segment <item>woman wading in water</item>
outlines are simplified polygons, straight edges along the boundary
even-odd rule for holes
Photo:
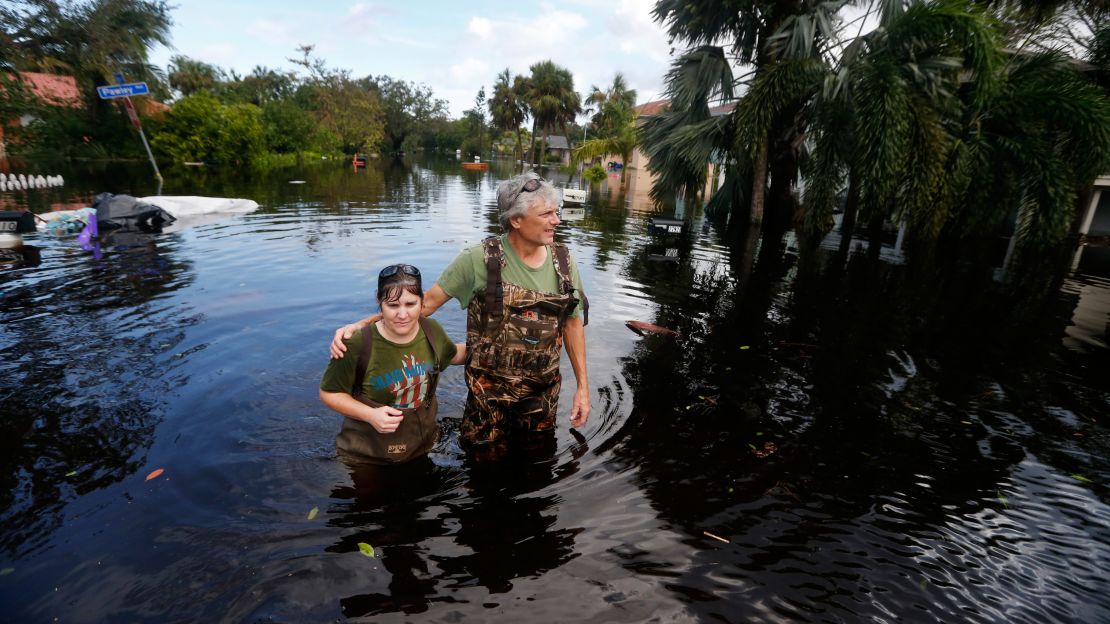
[[[354,333],[346,342],[347,350],[342,358],[329,363],[320,385],[320,397],[323,404],[346,417],[336,442],[340,453],[353,460],[377,463],[398,463],[424,456],[435,446],[438,436],[436,389],[439,373],[449,365],[464,362],[466,344],[452,342],[438,323],[421,315],[424,296],[419,269],[408,264],[394,264],[383,269],[378,278],[377,300],[381,311],[381,319]]]

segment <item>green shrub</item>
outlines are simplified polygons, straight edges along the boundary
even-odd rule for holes
[[[605,169],[599,164],[595,164],[583,171],[582,176],[592,184],[597,184],[606,179],[608,175]]]

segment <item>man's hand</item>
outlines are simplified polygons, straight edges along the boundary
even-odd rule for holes
[[[350,324],[344,326],[336,330],[329,349],[331,359],[341,359],[344,355],[347,348],[344,341],[351,338],[354,332],[364,327],[367,323],[363,320]]]
[[[574,396],[570,417],[572,427],[578,428],[582,426],[587,420],[591,410],[590,396],[589,389],[585,387],[580,387],[576,392]]]
[[[388,406],[384,406],[377,408],[372,408],[366,418],[367,422],[372,425],[374,429],[383,434],[392,433],[396,431],[403,419],[401,410]]]

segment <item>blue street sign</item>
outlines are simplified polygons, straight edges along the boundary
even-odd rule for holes
[[[101,86],[97,87],[98,94],[101,99],[109,99],[148,94],[149,90],[145,82],[105,86]]]

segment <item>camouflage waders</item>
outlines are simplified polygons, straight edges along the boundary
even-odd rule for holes
[[[438,404],[435,394],[441,367],[431,329],[424,318],[420,317],[418,321],[431,350],[434,369],[431,373],[430,385],[420,405],[415,408],[399,408],[404,418],[393,433],[380,433],[368,422],[345,417],[336,443],[341,455],[345,455],[354,460],[384,464],[405,462],[425,455],[431,451],[438,439],[439,429],[436,420]],[[367,325],[362,332],[362,349],[356,366],[355,377],[351,394],[356,400],[375,408],[384,406],[364,393],[362,386],[373,347],[373,328]]]
[[[485,294],[475,296],[468,307],[465,375],[468,393],[459,439],[470,448],[503,443],[510,434],[551,430],[554,426],[561,384],[559,365],[565,322],[578,300],[574,295],[567,248],[561,244],[553,244],[548,248],[560,283],[560,294],[548,294],[502,282],[502,267],[505,261],[500,237],[490,237],[483,242],[488,277]],[[588,305],[583,294],[583,315],[587,314]]]

